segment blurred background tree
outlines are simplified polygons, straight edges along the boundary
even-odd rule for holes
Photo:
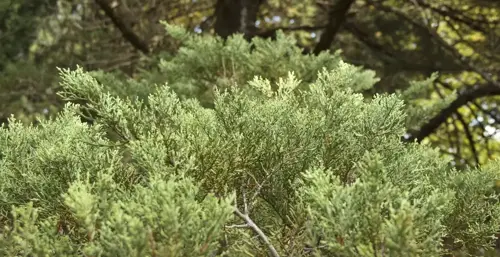
[[[35,116],[56,114],[62,102],[56,95],[58,84],[56,67],[74,67],[78,64],[88,70],[112,71],[125,79],[143,76],[144,70],[157,69],[160,59],[170,59],[179,47],[178,42],[165,33],[160,20],[179,25],[197,33],[215,34],[225,38],[235,33],[243,33],[247,39],[257,37],[274,39],[278,30],[294,36],[305,54],[318,54],[324,51],[341,51],[342,58],[350,63],[375,70],[381,79],[375,88],[364,94],[402,91],[409,87],[408,79],[425,79],[438,72],[429,83],[420,86],[426,89],[406,98],[413,105],[416,119],[408,122],[408,132],[401,140],[415,140],[436,145],[443,154],[454,156],[453,164],[460,168],[484,163],[500,154],[500,111],[498,107],[500,90],[500,1],[492,0],[259,0],[176,0],[169,1],[143,0],[0,0],[0,119],[4,122],[12,113],[30,123]],[[169,79],[160,77],[159,81]]]

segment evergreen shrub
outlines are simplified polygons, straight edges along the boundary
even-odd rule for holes
[[[437,151],[424,145],[400,142],[409,120],[405,93],[364,97],[362,92],[377,83],[374,73],[342,62],[338,54],[303,55],[291,39],[280,33],[275,41],[256,39],[248,43],[239,34],[224,42],[218,38],[195,35],[167,24],[168,32],[183,42],[178,55],[164,59],[156,70],[144,72],[134,79],[119,79],[117,74],[60,69],[61,95],[68,102],[56,118],[42,121],[36,126],[26,126],[12,118],[0,131],[0,256],[439,256],[458,250],[475,256],[492,247],[500,224],[499,193],[493,185],[500,179],[499,162],[494,160],[487,166],[458,172]],[[83,114],[91,114],[92,125],[81,121]]]

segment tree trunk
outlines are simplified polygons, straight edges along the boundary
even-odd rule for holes
[[[337,34],[345,20],[348,12],[351,6],[356,0],[339,0],[334,3],[329,12],[329,19],[328,23],[321,36],[319,41],[314,50],[314,54],[318,55],[321,52],[329,49],[331,45],[334,40],[335,35]]]
[[[215,14],[216,20],[214,26],[215,33],[224,39],[235,33],[242,33],[248,39],[255,33],[256,29],[255,24],[260,5],[265,1],[263,0],[218,0],[215,7]]]

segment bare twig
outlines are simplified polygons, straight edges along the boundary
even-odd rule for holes
[[[279,257],[279,255],[277,251],[272,244],[269,239],[264,233],[254,222],[249,216],[246,195],[244,190],[242,193],[244,208],[244,212],[241,212],[238,208],[236,201],[235,202],[234,210],[233,213],[244,221],[245,221],[245,224],[241,225],[235,225],[225,226],[228,228],[232,227],[233,228],[249,228],[254,231],[267,247],[272,257]]]
[[[244,188],[242,186],[242,196],[244,208],[244,214],[248,215],[249,213],[249,212],[246,196],[246,192]]]
[[[249,228],[251,228],[259,237],[266,245],[271,254],[271,256],[275,257],[279,257],[279,254],[271,243],[268,238],[263,232],[253,221],[248,215],[249,214],[243,214],[239,209],[235,209],[233,213],[235,214],[246,222]]]
[[[249,225],[245,223],[246,224],[239,224],[227,225],[224,227],[228,229],[235,228],[249,228]]]

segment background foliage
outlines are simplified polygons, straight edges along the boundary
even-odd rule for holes
[[[411,99],[418,109],[419,126],[408,126],[407,141],[418,140],[438,146],[442,154],[454,157],[452,163],[459,168],[486,162],[498,154],[498,96],[500,92],[498,79],[499,69],[499,2],[494,0],[465,0],[417,1],[383,0],[281,1],[263,0],[248,2],[241,0],[229,2],[220,0],[172,1],[102,0],[78,0],[24,1],[2,0],[0,4],[0,42],[2,46],[0,63],[2,96],[0,114],[4,123],[11,113],[24,116],[23,120],[32,121],[36,115],[52,115],[63,105],[54,95],[58,90],[56,66],[74,68],[78,64],[88,70],[121,71],[122,75],[134,78],[144,69],[149,71],[159,65],[161,59],[170,59],[176,52],[180,42],[164,32],[159,20],[165,20],[172,24],[183,25],[187,30],[202,34],[217,34],[224,38],[237,32],[242,33],[245,39],[256,38],[276,38],[276,32],[280,29],[295,39],[295,43],[305,51],[318,54],[326,50],[342,50],[341,57],[348,62],[375,70],[381,79],[372,89],[365,91],[367,95],[404,90],[409,86],[408,81],[425,79],[438,71],[436,79]],[[262,70],[273,62],[262,63]],[[455,97],[455,91],[458,98],[450,104],[449,100]],[[226,72],[232,68],[224,63]],[[244,10],[248,15],[241,19]]]

